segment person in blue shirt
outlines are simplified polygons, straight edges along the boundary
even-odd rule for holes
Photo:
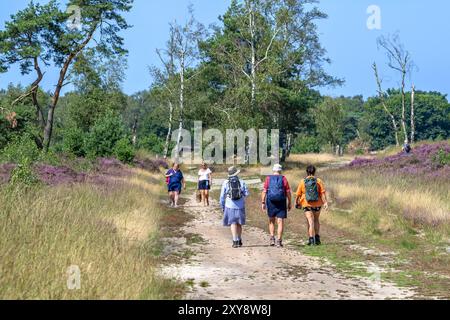
[[[236,167],[232,167],[228,169],[228,180],[224,181],[221,191],[220,204],[224,213],[223,225],[227,227],[231,227],[231,231],[233,239],[233,248],[239,248],[243,246],[242,237],[242,228],[246,223],[245,199],[249,196],[249,191],[244,181],[239,178],[238,176],[240,172]]]
[[[183,187],[186,191],[186,185],[183,174],[178,163],[174,163],[172,169],[168,170],[165,176],[168,180],[168,186],[169,198],[170,206],[177,208],[178,206],[179,195],[180,195]]]

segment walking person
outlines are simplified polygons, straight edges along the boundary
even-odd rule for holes
[[[410,154],[412,150],[412,148],[408,141],[409,140],[405,140],[404,144],[402,148],[402,151],[406,154]]]
[[[297,208],[301,208],[304,210],[308,224],[308,233],[309,237],[308,246],[321,245],[320,228],[320,217],[322,209],[328,210],[328,201],[327,201],[325,185],[321,179],[315,177],[316,169],[313,165],[307,166],[307,177],[301,181],[297,191],[295,203]]]
[[[210,205],[209,200],[209,194],[212,184],[212,172],[208,166],[205,162],[203,162],[200,169],[198,173],[199,179],[198,185],[198,189],[200,192],[201,196],[201,200],[204,206],[208,206]]]
[[[292,208],[292,200],[291,189],[287,180],[282,174],[283,167],[277,163],[273,168],[273,175],[267,177],[263,188],[262,197],[262,210],[268,213],[269,218],[270,246],[276,246],[279,248],[283,247],[283,236],[285,221],[287,218],[288,213]],[[275,227],[276,223],[278,227],[277,232],[277,238],[275,238]]]
[[[244,181],[239,178],[238,176],[240,172],[235,166],[228,169],[228,180],[223,183],[221,191],[220,202],[224,214],[223,225],[227,227],[231,227],[231,231],[233,239],[233,248],[239,248],[243,246],[242,237],[242,229],[246,222],[245,200],[249,195],[249,191]]]
[[[172,168],[168,170],[165,176],[168,181],[168,186],[169,198],[170,206],[177,208],[178,206],[179,196],[181,193],[183,187],[186,191],[186,185],[184,177],[182,172],[178,163],[174,163]]]

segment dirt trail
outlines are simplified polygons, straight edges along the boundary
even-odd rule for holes
[[[195,252],[195,256],[185,263],[165,267],[163,271],[164,275],[195,283],[187,296],[186,299],[271,299],[275,300],[318,299],[406,299],[414,297],[414,292],[407,289],[401,289],[389,283],[380,283],[376,281],[364,278],[350,278],[337,272],[332,265],[322,262],[318,259],[303,255],[298,251],[287,240],[284,249],[272,248],[268,247],[268,237],[262,230],[251,227],[244,227],[244,248],[238,249],[231,248],[230,230],[222,226],[221,221],[222,214],[217,202],[213,200],[211,208],[205,208],[198,205],[195,199],[195,195],[191,195],[184,208],[185,212],[195,215],[195,219],[184,228],[185,233],[202,235],[204,244],[198,244],[188,247]]]

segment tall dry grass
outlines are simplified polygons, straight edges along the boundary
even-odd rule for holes
[[[321,154],[292,154],[288,159],[288,163],[295,164],[312,164],[317,166],[341,162],[350,161],[355,158],[350,156],[339,157],[332,154],[323,153]]]
[[[18,189],[12,190],[4,188],[0,191],[0,298],[5,299],[175,299],[180,288],[175,284],[160,278],[156,275],[157,261],[155,254],[155,240],[158,236],[159,224],[162,213],[158,205],[158,199],[161,191],[159,186],[148,180],[153,178],[141,171],[126,179],[107,186],[97,186],[86,184],[71,186],[48,187],[24,191]],[[66,272],[70,266],[78,266],[81,271],[81,290],[69,290],[67,286],[68,276]]]
[[[381,212],[386,205],[391,206],[394,211],[408,219],[433,225],[441,224],[450,222],[450,183],[449,181],[418,177],[407,177],[399,175],[388,175],[369,173],[362,170],[342,170],[344,171],[325,173],[334,194],[333,196],[340,201],[349,201],[356,198],[360,201],[368,202],[379,205]]]
[[[364,233],[397,236],[410,231],[410,227],[440,227],[444,234],[448,232],[450,224],[450,181],[391,174],[387,175],[380,172],[375,172],[362,169],[354,169],[343,168],[333,170],[319,171],[317,175],[324,180],[328,193],[332,210],[343,214],[333,215],[324,215],[325,221],[343,229]],[[304,173],[297,170],[290,170],[286,173],[292,185],[297,186],[300,180],[304,178]]]

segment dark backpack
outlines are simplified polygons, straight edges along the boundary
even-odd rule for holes
[[[409,154],[412,150],[411,146],[408,144],[405,146],[405,152]]]
[[[306,202],[314,202],[319,200],[319,190],[317,180],[316,178],[308,178],[304,181],[305,183]]]
[[[241,184],[239,178],[237,177],[233,177],[229,178],[228,192],[228,196],[231,200],[235,201],[239,200],[243,197],[242,192]]]
[[[286,195],[284,190],[283,181],[283,176],[279,175],[281,176],[273,176],[269,177],[269,186],[268,190],[267,195],[268,200],[272,202],[279,202],[286,201]]]

